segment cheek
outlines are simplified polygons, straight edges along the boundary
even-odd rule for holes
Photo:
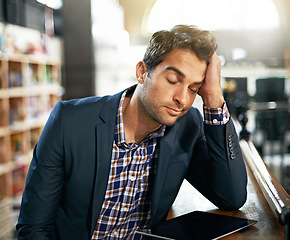
[[[171,90],[172,89],[166,88],[163,86],[158,86],[155,90],[153,94],[152,93],[152,97],[155,99],[159,99],[157,100],[161,102],[166,102],[171,100],[173,98],[173,94]]]
[[[196,97],[196,94],[189,96],[189,99],[187,107],[188,109],[192,106],[194,101]]]

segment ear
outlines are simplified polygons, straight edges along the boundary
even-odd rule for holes
[[[146,77],[147,71],[147,66],[145,62],[143,61],[141,61],[137,63],[136,68],[136,77],[138,82],[142,84],[144,81]]]

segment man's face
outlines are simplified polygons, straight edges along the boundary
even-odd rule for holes
[[[139,97],[140,101],[144,108],[153,120],[160,124],[171,126],[175,123],[177,119],[185,115],[192,105],[198,91],[204,80],[207,66],[206,62],[199,59],[196,56],[192,51],[184,49],[177,49],[167,54],[163,61],[159,64],[149,76],[146,76],[144,80],[141,84],[141,89]]]

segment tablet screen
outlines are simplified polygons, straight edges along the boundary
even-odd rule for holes
[[[219,239],[232,233],[240,230],[252,225],[256,223],[257,221],[246,219],[205,212],[195,211],[163,222],[156,225],[152,226],[152,235],[148,238],[155,239],[166,239],[189,240],[204,240]]]

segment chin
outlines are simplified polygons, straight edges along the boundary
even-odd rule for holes
[[[178,119],[179,118],[172,120],[171,121],[167,119],[162,119],[164,120],[158,119],[160,120],[157,119],[153,119],[160,124],[168,126],[173,126],[176,122]]]
[[[156,122],[162,125],[171,126],[173,126],[179,118],[180,118],[185,115],[185,112],[183,112],[183,113],[177,116],[173,116],[166,114],[151,114],[152,119]]]
[[[174,122],[175,123],[164,124],[168,127],[170,127],[174,125],[176,123]]]

